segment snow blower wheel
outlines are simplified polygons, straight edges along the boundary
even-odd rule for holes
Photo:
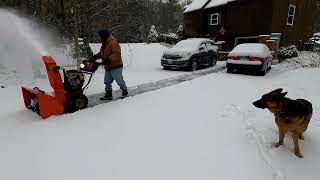
[[[88,99],[85,95],[81,95],[83,96],[74,99],[74,104],[76,109],[78,110],[85,109],[88,105]]]

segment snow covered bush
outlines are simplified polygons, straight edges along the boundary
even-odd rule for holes
[[[311,39],[310,37],[310,42],[312,42],[313,46],[312,50],[315,52],[320,52],[320,33],[315,33]]]
[[[301,51],[303,52],[299,52],[297,57],[290,58],[283,61],[284,66],[292,68],[303,68],[310,67],[308,68],[315,67],[320,67],[320,53],[311,52],[307,51]]]
[[[152,43],[157,42],[157,40],[159,36],[157,31],[156,30],[156,29],[154,25],[152,25],[148,35],[147,37],[147,41],[148,43]]]
[[[285,47],[281,47],[278,53],[278,57],[281,61],[282,60],[290,58],[296,57],[298,56],[298,52],[299,52],[296,47],[295,45],[290,45],[292,46]]]
[[[175,33],[170,33],[166,34],[160,34],[157,40],[159,41],[157,42],[164,42],[168,44],[175,44],[180,41],[180,40],[179,36]]]

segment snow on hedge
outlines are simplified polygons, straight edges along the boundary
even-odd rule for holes
[[[229,56],[242,56],[259,57],[263,57],[263,58],[272,56],[271,53],[265,44],[255,43],[247,43],[245,44],[241,44],[235,47],[229,54]]]
[[[298,57],[296,57],[284,60],[283,63],[284,66],[288,68],[307,68],[320,67],[320,53],[311,52],[305,51],[301,51],[303,52],[299,52]]]

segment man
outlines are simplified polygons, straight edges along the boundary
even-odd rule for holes
[[[105,96],[100,98],[100,100],[111,100],[113,99],[112,94],[112,84],[114,80],[115,80],[120,87],[122,91],[122,98],[128,96],[128,93],[126,84],[123,78],[122,71],[123,73],[123,64],[121,56],[121,50],[120,46],[115,37],[112,36],[109,32],[107,28],[103,28],[98,32],[101,39],[102,45],[99,53],[98,53],[91,58],[92,61],[95,61],[99,59],[102,59],[102,64],[104,65],[105,69],[105,75],[104,79],[105,89]]]

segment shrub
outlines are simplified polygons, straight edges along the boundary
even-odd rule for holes
[[[299,52],[296,47],[295,45],[290,45],[292,46],[285,47],[281,47],[278,53],[278,57],[281,61],[282,60],[290,58],[296,57],[298,56],[298,52]]]

